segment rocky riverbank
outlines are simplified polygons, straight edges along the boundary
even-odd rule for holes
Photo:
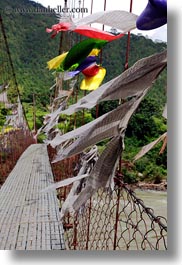
[[[149,190],[163,191],[167,191],[167,181],[162,181],[162,182],[158,184],[152,183],[138,182],[137,184],[133,185],[132,186],[133,189]]]

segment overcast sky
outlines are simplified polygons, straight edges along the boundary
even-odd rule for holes
[[[167,41],[167,25],[163,25],[165,26],[159,28],[155,30],[145,31],[134,30],[132,33],[141,33],[145,36],[147,35],[154,40],[157,39],[164,41]],[[130,0],[107,0],[106,5],[106,10],[124,10],[129,11],[130,5]],[[146,6],[148,2],[148,0],[133,0],[133,10],[132,12],[137,15],[140,15],[143,10]],[[64,0],[39,0],[35,2],[37,2],[41,4],[46,7],[50,6],[51,8],[55,8],[58,6],[64,6]],[[93,13],[104,10],[104,0],[93,0]],[[89,0],[84,0],[84,7],[88,8],[88,9],[90,13],[90,9],[91,1]],[[75,7],[79,7],[79,3],[78,5],[79,0],[69,0],[67,1],[71,3],[75,2]],[[80,2],[83,3],[83,0]]]

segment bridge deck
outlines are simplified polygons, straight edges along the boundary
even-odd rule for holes
[[[10,174],[2,187],[0,191],[0,250],[46,250],[65,249],[64,241],[63,228],[59,220],[59,204],[56,196],[56,192],[42,193],[39,192],[53,182],[53,177],[45,144],[36,144],[30,146],[23,154]]]

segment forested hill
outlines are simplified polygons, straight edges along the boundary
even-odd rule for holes
[[[26,0],[0,0],[0,8],[4,23],[12,57],[18,82],[18,84],[23,85],[24,95],[24,99],[28,102],[32,102],[32,92],[47,92],[52,85],[53,81],[53,78],[46,68],[46,62],[51,58],[58,55],[59,47],[59,38],[52,40],[45,30],[49,26],[58,22],[54,14],[40,13],[17,12],[17,7],[21,10],[29,10],[37,8],[37,7],[42,8],[42,6],[32,1]],[[46,99],[42,96],[42,100]]]
[[[0,7],[5,26],[11,53],[14,64],[17,77],[18,83],[23,86],[24,93],[23,96],[24,101],[28,102],[32,102],[32,91],[42,94],[49,91],[49,87],[53,85],[53,77],[50,72],[46,68],[46,62],[53,57],[58,55],[59,48],[60,34],[53,39],[50,38],[50,34],[46,33],[45,29],[58,22],[54,14],[37,12],[32,13],[24,12],[14,12],[18,8],[21,10],[27,10],[38,7],[42,9],[41,5],[29,0],[0,0]],[[127,41],[127,37],[123,38],[108,44],[103,51],[102,61],[107,70],[107,75],[105,81],[109,80],[121,73],[124,68]],[[151,40],[145,38],[141,36],[132,35],[131,40],[129,65],[131,65],[139,59],[141,58],[163,50],[166,45],[165,43],[155,43]],[[48,100],[48,97],[43,96],[42,101]]]

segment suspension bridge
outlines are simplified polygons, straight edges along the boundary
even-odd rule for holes
[[[40,144],[34,144],[29,146],[19,159],[18,162],[9,175],[7,180],[5,182],[0,191],[0,240],[0,249],[33,250],[48,250],[65,249],[63,228],[60,222],[59,215],[59,203],[56,195],[56,191],[45,194],[41,193],[41,190],[52,184],[54,180],[49,161],[46,145]]]
[[[65,249],[64,236],[63,227],[59,217],[59,202],[57,198],[56,191],[46,194],[41,193],[41,190],[54,182],[53,174],[51,168],[47,151],[47,146],[44,144],[37,144],[33,134],[30,130],[21,100],[15,73],[2,18],[0,16],[1,30],[0,36],[1,40],[1,55],[2,60],[0,80],[1,84],[0,102],[7,108],[15,108],[14,114],[7,117],[6,124],[12,126],[4,126],[0,134],[0,181],[2,186],[0,190],[0,250],[61,250]],[[14,107],[8,100],[7,91],[10,85],[10,81],[12,86],[16,89],[17,99],[17,103]]]
[[[35,136],[29,127],[19,91],[14,68],[2,17],[0,16],[0,42],[2,53],[0,79],[0,103],[4,106],[13,110],[11,115],[6,117],[5,125],[11,125],[11,129],[7,126],[2,126],[0,137],[0,250],[75,250],[80,249],[91,250],[163,250],[167,249],[167,221],[165,217],[155,216],[154,211],[145,205],[126,184],[122,183],[122,176],[119,168],[114,178],[114,187],[111,196],[111,190],[106,190],[99,184],[95,193],[90,196],[83,207],[73,213],[69,209],[68,205],[75,196],[78,202],[85,196],[83,187],[87,188],[88,182],[84,183],[80,171],[84,176],[93,171],[95,175],[100,174],[102,164],[107,166],[107,162],[109,158],[109,151],[105,152],[106,157],[101,157],[101,164],[96,162],[98,158],[95,150],[81,156],[76,152],[62,161],[58,160],[54,164],[50,163],[56,155],[56,150],[46,144],[37,144]],[[107,127],[112,118],[121,115],[113,122],[119,124],[119,119],[124,119],[120,113],[120,108],[127,116],[131,106],[136,109],[140,101],[140,97],[138,101],[121,106],[117,110],[117,115],[111,113],[106,117],[100,119],[93,124],[99,133],[93,137],[92,130],[86,142],[94,143],[95,139],[102,136],[101,125]],[[13,105],[8,99],[7,92],[10,86],[15,86],[17,97],[17,103]],[[51,186],[55,187],[55,182],[68,180],[78,173],[79,181],[51,189]],[[157,67],[151,70],[151,83],[164,67],[163,54],[161,61]],[[117,149],[118,143],[123,141],[117,136],[109,146],[114,155],[123,150]],[[43,127],[43,131],[48,133],[49,141],[53,139],[52,133],[56,133],[49,124]],[[129,67],[128,62],[130,39],[130,32],[128,36],[126,55],[125,70]],[[62,110],[54,108],[53,114],[49,120],[54,123]],[[77,206],[75,201],[70,205],[74,210]],[[109,137],[113,131],[108,127],[107,132]],[[72,94],[72,86],[67,96],[67,100]],[[132,12],[132,0],[128,11]],[[59,85],[56,97],[60,95]],[[149,86],[149,82],[146,78],[144,82]],[[106,11],[106,0],[103,7]],[[87,133],[88,126],[83,128]],[[112,149],[115,144],[115,153]],[[79,193],[84,196],[79,198]],[[88,146],[83,142],[84,147]],[[72,139],[67,136],[67,140]],[[50,192],[45,192],[46,188]],[[98,104],[96,108],[98,113]]]

